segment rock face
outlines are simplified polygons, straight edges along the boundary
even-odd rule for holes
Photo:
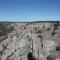
[[[0,60],[60,60],[60,23],[55,22],[51,23],[53,22],[42,22],[44,23],[40,22],[41,23],[34,22],[36,23],[13,23],[14,29],[10,34],[9,32],[7,39],[6,39],[1,42],[0,43]]]

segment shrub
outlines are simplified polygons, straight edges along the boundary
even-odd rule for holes
[[[47,60],[55,60],[55,58],[50,55],[47,57]]]
[[[52,35],[52,36],[55,35],[55,30],[53,30]]]
[[[60,51],[60,46],[57,46],[56,49],[56,51]]]

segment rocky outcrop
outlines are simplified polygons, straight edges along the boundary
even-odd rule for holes
[[[55,24],[56,24],[58,23],[51,23],[47,22],[49,23],[43,22],[45,23],[35,23],[31,24],[25,23],[16,23],[12,24],[14,25],[14,31],[10,33],[9,32],[7,39],[3,40],[0,44],[0,60],[59,60],[60,58],[60,53],[59,55],[60,51],[60,36],[59,38],[60,34],[60,30],[59,26],[60,28],[59,23],[56,27],[58,28],[56,30],[55,28]]]

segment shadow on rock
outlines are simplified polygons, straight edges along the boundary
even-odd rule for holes
[[[34,59],[31,52],[29,52],[27,56],[28,60],[36,60],[35,57]]]

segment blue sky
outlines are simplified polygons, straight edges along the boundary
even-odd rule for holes
[[[60,0],[0,0],[0,21],[29,21],[42,20],[60,20]]]

